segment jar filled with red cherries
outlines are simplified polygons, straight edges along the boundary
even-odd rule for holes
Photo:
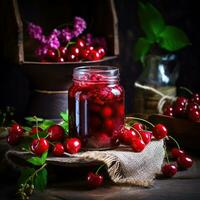
[[[69,121],[69,133],[71,137],[77,137],[81,140],[83,148],[93,150],[115,148],[118,144],[118,135],[120,130],[124,124],[124,91],[122,87],[119,82],[119,69],[114,67],[102,66],[84,66],[75,68],[73,74],[73,85],[70,87],[68,97]]]

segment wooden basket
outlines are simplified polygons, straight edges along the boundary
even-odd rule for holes
[[[118,23],[114,2],[114,0],[98,0],[94,1],[88,0],[80,1],[82,0],[69,0],[51,1],[45,0],[41,1],[37,0],[13,0],[11,1],[4,1],[2,9],[3,15],[6,16],[4,23],[4,39],[6,43],[6,47],[4,50],[5,57],[12,63],[19,64],[21,68],[29,79],[32,92],[27,112],[27,115],[35,115],[47,118],[59,118],[59,113],[67,109],[67,91],[71,84],[73,67],[85,65],[113,65],[119,67],[118,64],[117,57],[119,54]],[[27,21],[43,26],[45,32],[48,32],[59,25],[72,22],[75,16],[79,16],[84,18],[88,25],[87,30],[95,36],[101,36],[106,38],[108,49],[107,56],[101,60],[95,61],[52,63],[54,62],[44,63],[36,61],[34,55],[35,43],[27,35],[26,25]]]

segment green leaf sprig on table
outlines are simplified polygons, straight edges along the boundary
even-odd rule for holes
[[[35,188],[40,191],[42,191],[46,188],[47,182],[47,171],[45,167],[46,167],[46,160],[48,153],[49,152],[44,152],[41,157],[35,157],[37,156],[28,159],[27,162],[31,163],[34,166],[30,168],[28,167],[22,170],[21,171],[21,175],[18,182],[19,186],[19,189],[17,193],[20,198],[20,199],[25,200],[23,199],[28,199],[29,197],[32,193]]]
[[[19,189],[17,195],[18,193],[19,198],[23,200],[25,199],[29,199],[29,198],[35,188],[36,190],[42,191],[46,188],[47,182],[47,178],[48,174],[46,168],[47,164],[46,161],[48,154],[48,150],[41,155],[41,157],[35,155],[27,160],[27,162],[31,164],[31,167],[27,167],[21,170],[21,175],[19,179]],[[40,132],[38,130],[37,133],[33,135],[29,135],[29,133],[27,136],[33,139],[43,138],[47,138],[48,136],[48,128],[53,125],[56,124],[53,120],[44,119],[35,116],[31,117],[25,117],[26,121],[30,124],[30,127],[26,126],[22,128],[28,133],[31,131],[31,127],[41,128],[41,129],[45,131]],[[60,115],[62,118],[62,122],[59,124],[65,129],[66,135],[68,132],[68,112],[61,112]],[[31,153],[29,144],[24,143],[23,145],[22,143],[22,149],[23,151]]]
[[[159,11],[151,4],[147,2],[145,3],[139,2],[138,13],[139,21],[142,29],[145,34],[145,36],[143,37],[139,37],[136,42],[134,48],[134,56],[136,60],[140,60],[143,64],[145,56],[149,53],[150,49],[157,45],[159,47],[170,52],[173,52],[185,47],[191,44],[186,34],[180,29],[174,26],[167,25],[163,17]]]

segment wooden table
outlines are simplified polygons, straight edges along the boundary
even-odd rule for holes
[[[47,188],[44,192],[34,192],[30,200],[95,200],[115,200],[122,199],[147,200],[200,200],[200,157],[195,157],[195,162],[192,168],[186,171],[182,171],[178,173],[174,178],[168,179],[156,179],[154,185],[150,188],[133,187],[125,186],[118,186],[110,183],[108,179],[103,186],[97,189],[93,190],[89,190],[85,185],[84,178],[79,176],[82,172],[79,171],[76,175],[76,171],[66,171],[65,176],[67,180],[58,183],[54,181],[50,182]],[[7,173],[4,179],[1,174],[0,181],[0,200],[7,200],[16,199],[14,198],[16,183],[16,177],[11,173]],[[83,169],[83,174],[85,173],[85,169]]]

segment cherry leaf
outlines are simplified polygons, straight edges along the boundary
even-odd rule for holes
[[[161,47],[169,51],[176,51],[186,46],[191,44],[188,38],[184,32],[180,29],[173,26],[167,26],[164,30],[160,35],[161,41],[160,39],[160,43]]]
[[[38,126],[42,129],[45,130],[49,128],[51,126],[55,124],[56,123],[52,120],[46,120],[46,119]]]
[[[45,119],[40,118],[33,116],[35,117],[25,117],[25,121],[26,120],[30,122],[37,122],[35,121],[40,122],[41,122]]]
[[[19,177],[18,183],[19,185],[24,184],[24,183],[35,171],[35,169],[33,168],[24,168],[26,169],[22,169],[21,172],[20,179]]]
[[[40,190],[38,191],[42,191],[46,188],[47,182],[47,172],[46,168],[44,168],[38,172],[36,178],[35,176],[35,181],[34,179],[36,189]]]
[[[39,138],[46,138],[48,134],[49,133],[43,132],[39,132],[37,137],[37,134],[32,135],[31,138],[35,139],[38,138],[39,135]]]

